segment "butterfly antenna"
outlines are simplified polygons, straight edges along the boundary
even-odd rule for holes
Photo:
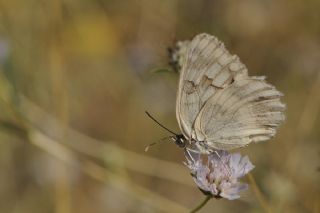
[[[164,141],[165,140],[170,138],[171,137],[167,137],[163,138],[160,140],[156,142],[154,142],[150,144],[145,147],[145,152],[147,152],[151,146],[153,146],[159,143]]]
[[[178,134],[174,132],[167,128],[159,122],[152,116],[148,113],[150,112],[145,111],[145,112],[149,118],[150,118],[155,122],[161,127],[171,133],[177,136]]]

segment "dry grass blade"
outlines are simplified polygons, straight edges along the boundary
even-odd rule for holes
[[[166,212],[185,212],[188,210],[186,208],[166,198],[159,195],[124,178],[118,175],[112,173],[103,167],[89,161],[86,161],[81,163],[75,154],[59,143],[51,138],[40,132],[36,130],[30,130],[29,137],[32,144],[40,148],[56,158],[69,165],[79,167],[85,173],[91,177],[99,181],[111,184],[114,187],[138,199],[142,202],[155,207],[160,210]]]
[[[63,143],[75,151],[88,156],[105,161],[112,161],[112,159],[106,159],[106,153],[111,150],[119,153],[124,160],[124,164],[122,165],[128,169],[147,175],[156,177],[189,186],[194,187],[194,185],[191,178],[185,178],[189,176],[188,172],[181,164],[173,163],[133,152],[122,148],[112,143],[98,140],[90,137],[67,126],[62,124],[56,119],[47,113],[23,96],[21,96],[21,109],[26,118],[31,124],[47,133],[49,128],[53,138],[58,138],[59,142]],[[41,124],[44,119],[46,121],[46,125]],[[60,133],[65,133],[63,138]],[[157,167],[157,171],[153,169]]]
[[[318,73],[317,77],[314,82],[311,86],[310,93],[305,104],[305,106],[300,117],[300,121],[296,132],[297,133],[297,137],[302,138],[309,135],[314,127],[316,120],[318,117],[320,110],[320,97],[319,93],[320,77],[320,73]]]

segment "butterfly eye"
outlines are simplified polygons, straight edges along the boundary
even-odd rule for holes
[[[183,135],[179,135],[175,136],[175,142],[179,147],[184,148],[186,146],[185,139]]]

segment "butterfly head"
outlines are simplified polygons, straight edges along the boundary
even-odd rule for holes
[[[186,146],[186,137],[185,139],[184,135],[180,134],[176,134],[175,136],[171,136],[171,138],[174,142],[174,143],[180,147],[181,148],[185,148]]]

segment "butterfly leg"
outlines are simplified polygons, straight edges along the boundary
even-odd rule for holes
[[[222,158],[221,157],[221,156],[218,151],[219,150],[214,150],[214,152],[220,160],[223,165],[225,169],[228,173],[228,175],[231,175],[230,167],[226,164],[229,162],[224,162]]]

